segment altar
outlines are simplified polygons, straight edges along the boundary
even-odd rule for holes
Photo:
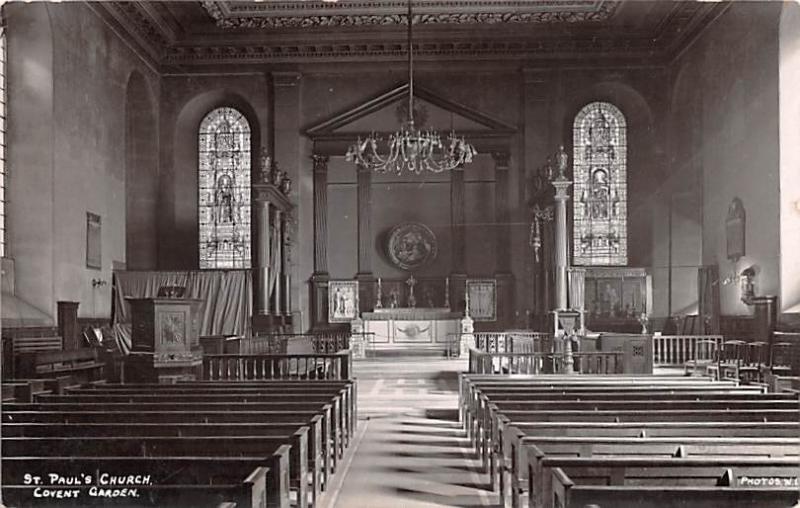
[[[447,308],[388,308],[362,313],[363,331],[369,334],[369,347],[378,350],[399,350],[420,351],[425,350],[447,352],[451,343],[457,340],[462,318],[460,313],[452,312]]]

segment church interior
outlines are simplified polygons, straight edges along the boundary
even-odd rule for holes
[[[2,339],[1,504],[5,506],[139,506],[313,508],[537,507],[783,507],[800,505],[800,260],[800,112],[800,2],[715,0],[303,0],[117,1],[0,1],[0,227]]]

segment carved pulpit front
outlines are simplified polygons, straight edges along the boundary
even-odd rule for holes
[[[202,350],[199,343],[200,311],[202,300],[177,298],[146,298],[144,299],[129,299],[132,313],[132,348],[126,364],[125,381],[136,382],[169,382],[177,380],[192,380],[201,377],[202,359]]]

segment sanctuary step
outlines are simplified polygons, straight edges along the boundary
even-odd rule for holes
[[[392,348],[367,350],[366,355],[370,359],[391,358],[414,357],[448,358],[447,351],[439,347],[415,347],[413,348],[404,348],[400,349]]]

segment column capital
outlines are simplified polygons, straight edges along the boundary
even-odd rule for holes
[[[559,179],[557,178],[551,182],[554,187],[556,191],[554,199],[558,201],[564,201],[569,199],[568,191],[573,182],[569,180],[565,179]]]
[[[491,153],[493,159],[495,163],[496,169],[505,170],[509,169],[510,157],[510,153],[501,151],[497,151]]]
[[[315,173],[327,173],[328,164],[330,157],[327,155],[314,154],[311,156],[313,163],[313,169]]]

